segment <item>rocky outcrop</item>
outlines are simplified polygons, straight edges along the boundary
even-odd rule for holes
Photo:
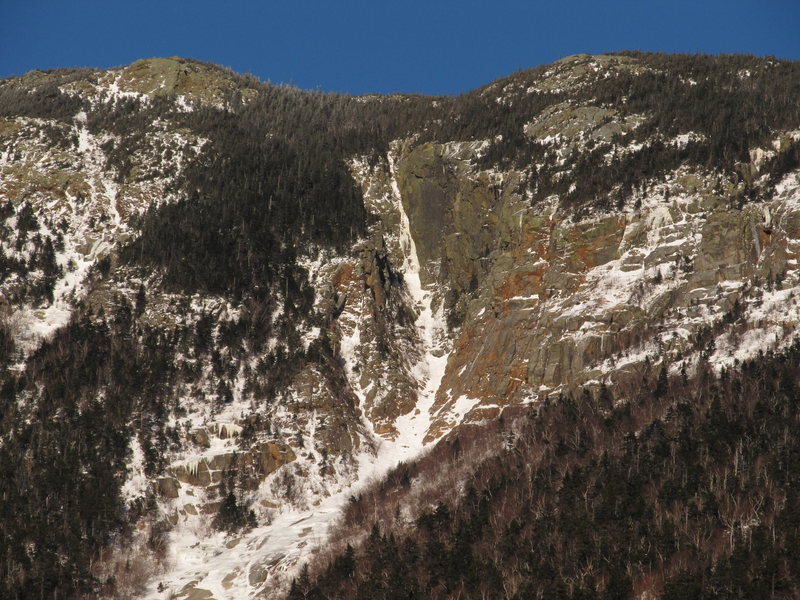
[[[254,90],[242,86],[245,81],[240,77],[215,65],[175,57],[142,59],[124,67],[97,73],[67,85],[66,90],[88,96],[103,96],[108,94],[108,88],[112,87],[113,93],[137,97],[170,96],[174,95],[182,97],[186,100],[221,107],[230,94],[240,93],[246,99],[254,96]]]
[[[611,142],[615,137],[630,132],[646,119],[638,116],[620,117],[614,108],[590,106],[575,106],[570,101],[548,107],[533,120],[524,127],[525,134],[533,140],[548,142],[561,139],[566,142],[561,149],[563,154],[568,154],[580,148],[581,144],[588,142]]]
[[[463,406],[477,419],[486,417],[494,407],[534,400],[557,390],[603,380],[612,383],[617,377],[634,371],[645,359],[675,363],[698,355],[697,336],[738,307],[758,302],[753,286],[768,280],[795,281],[799,213],[794,196],[777,196],[769,202],[738,206],[741,188],[710,173],[679,171],[667,182],[633,199],[622,211],[579,218],[556,202],[533,206],[518,190],[521,173],[483,171],[473,166],[481,150],[478,144],[426,144],[401,153],[396,169],[398,186],[420,260],[422,283],[440,288],[439,298],[449,317],[453,347],[433,412],[437,414],[428,439],[434,439],[464,417]],[[585,133],[614,115],[573,111],[567,120]],[[532,127],[529,135],[544,135]]]
[[[237,476],[241,482],[254,488],[265,478],[284,464],[294,461],[296,457],[292,449],[284,444],[273,442],[264,442],[255,445],[246,451],[238,452],[228,452],[201,458],[193,463],[177,465],[168,470],[170,476],[159,480],[159,492],[167,498],[178,498],[177,490],[182,482],[192,486],[207,487],[220,483],[225,476]]]

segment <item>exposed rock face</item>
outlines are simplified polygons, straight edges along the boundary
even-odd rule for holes
[[[92,97],[101,97],[110,93],[128,97],[138,95],[152,97],[178,95],[186,101],[214,105],[223,104],[228,93],[241,92],[245,98],[252,97],[253,91],[246,87],[242,89],[242,79],[216,65],[200,63],[176,57],[142,59],[124,67],[101,72],[68,85],[67,90]]]
[[[199,446],[203,448],[210,448],[210,442],[208,432],[204,429],[199,429],[192,432],[190,436],[192,442]]]
[[[178,491],[180,484],[176,479],[169,477],[164,477],[157,480],[158,491],[163,497],[172,499],[180,497]]]
[[[567,102],[547,108],[524,128],[525,134],[534,141],[556,139],[560,138],[567,141],[562,151],[566,154],[578,149],[581,142],[586,140],[594,142],[611,142],[614,137],[630,132],[645,119],[641,117],[633,116],[619,118],[616,109],[591,106],[575,106],[571,103]]]
[[[516,190],[521,173],[482,171],[472,166],[480,153],[479,145],[429,144],[401,153],[396,167],[398,187],[420,258],[422,283],[437,287],[453,334],[453,347],[433,411],[439,413],[427,439],[434,439],[464,417],[465,406],[475,420],[495,413],[498,406],[534,400],[563,388],[601,381],[614,382],[617,373],[630,373],[645,359],[678,364],[703,350],[696,341],[703,331],[736,309],[754,313],[760,301],[759,282],[780,280],[783,285],[797,285],[798,214],[797,191],[777,193],[768,202],[737,206],[738,188],[710,173],[676,172],[673,178],[619,211],[579,219],[555,202],[533,207]],[[757,321],[749,325],[765,332],[784,323]],[[398,415],[405,413],[403,404],[395,404]]]
[[[427,144],[412,151],[402,159],[398,166],[397,178],[403,204],[409,220],[419,259],[422,266],[421,277],[423,285],[429,285],[437,281],[442,253],[441,241],[443,235],[449,228],[449,214],[457,182],[456,175],[452,169],[452,164],[444,158],[444,147],[437,145]]]
[[[211,591],[201,588],[196,587],[196,582],[185,585],[175,597],[176,599],[189,600],[213,600],[214,597]]]
[[[220,483],[225,475],[236,475],[251,485],[255,486],[264,478],[276,470],[282,465],[293,461],[296,457],[292,449],[282,444],[270,443],[259,443],[248,450],[240,453],[227,453],[217,454],[199,459],[196,463],[188,465],[180,465],[172,469],[174,480],[194,486],[206,487],[215,484]],[[162,493],[168,497],[177,497],[177,493],[172,491],[176,488],[175,484],[161,484]],[[161,480],[162,483],[171,479]]]

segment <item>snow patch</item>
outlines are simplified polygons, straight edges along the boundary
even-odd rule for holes
[[[127,468],[128,476],[121,489],[121,494],[123,498],[129,504],[134,500],[143,496],[147,490],[149,481],[144,472],[145,461],[143,452],[137,436],[131,436],[129,444],[131,454],[131,458]]]

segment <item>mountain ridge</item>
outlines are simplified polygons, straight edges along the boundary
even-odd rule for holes
[[[46,579],[64,586],[63,596],[219,598],[279,594],[363,482],[469,425],[486,423],[562,395],[612,388],[619,399],[634,393],[627,382],[652,365],[663,365],[668,375],[731,367],[770,348],[780,352],[796,339],[800,184],[800,112],[794,100],[800,83],[798,63],[748,57],[578,55],[505,78],[458,97],[390,96],[377,100],[272,86],[201,62],[155,58],[104,71],[38,73],[0,82],[0,157],[3,421],[4,459],[13,465],[26,451],[26,440],[39,439],[29,473],[5,472],[19,506],[52,526],[59,519],[42,481],[110,490],[106,503],[90,509],[77,501],[61,511],[75,516],[74,533],[26,532],[11,519],[6,526],[16,554],[2,566],[5,589],[19,598]],[[205,562],[218,551],[224,556],[216,570]],[[105,469],[95,467],[104,452],[110,458]]]

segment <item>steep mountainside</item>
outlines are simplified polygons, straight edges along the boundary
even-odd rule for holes
[[[478,426],[462,426],[427,455],[409,464],[402,464],[350,502],[323,552],[313,557],[292,582],[288,599],[357,598],[572,598],[579,599],[796,598],[800,589],[798,571],[800,444],[793,430],[798,417],[798,344],[776,355],[763,356],[717,376],[702,368],[695,376],[668,376],[666,369],[648,368],[636,386],[626,388],[624,399],[616,400],[610,388],[601,386],[597,394],[562,395],[525,411]]]
[[[686,380],[792,346],[800,318],[800,64],[772,59],[629,54],[574,57],[507,77],[457,98],[341,96],[270,85],[211,65],[180,59],[148,59],[117,69],[40,71],[0,82],[0,514],[0,584],[3,597],[232,598],[280,596],[369,481],[462,432],[491,431],[497,422],[567,396],[632,403],[655,370]],[[459,490],[485,450],[449,472],[448,489]],[[450,501],[440,489],[426,501]]]

